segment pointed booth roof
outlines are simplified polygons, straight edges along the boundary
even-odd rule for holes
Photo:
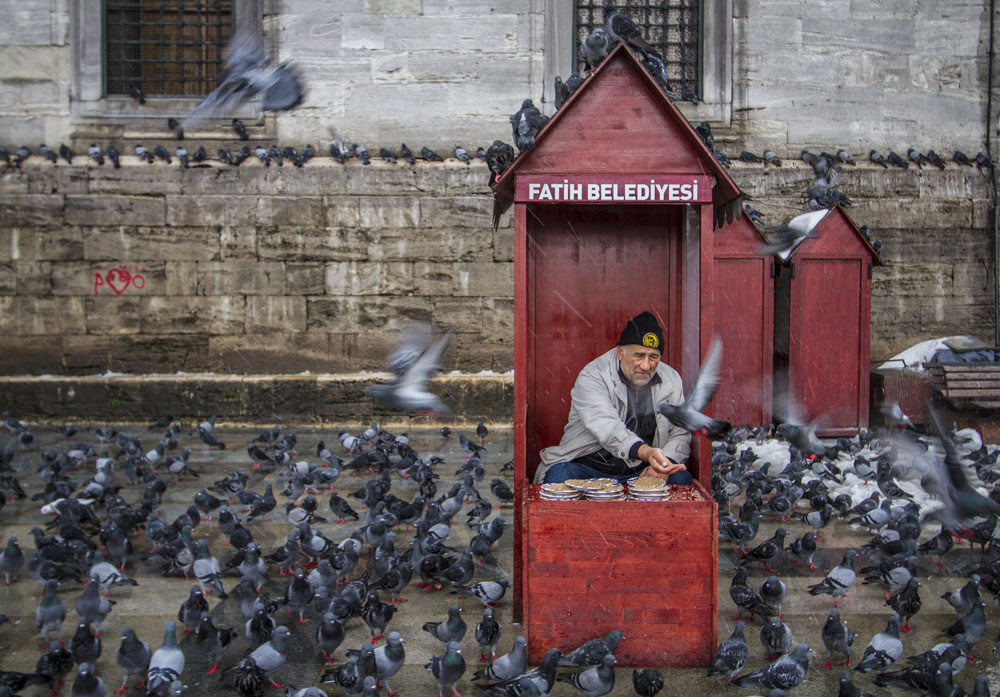
[[[520,154],[493,186],[497,218],[515,201],[515,175],[611,175],[640,174],[705,176],[711,181],[715,228],[742,216],[741,191],[684,117],[625,44],[619,44],[552,117],[536,137],[536,148]]]
[[[807,238],[793,248],[786,256],[776,255],[785,265],[797,256],[827,256],[834,258],[869,254],[874,265],[883,266],[884,262],[847,212],[838,204],[828,209],[807,213],[799,217],[810,215],[821,216],[812,228],[815,238]]]

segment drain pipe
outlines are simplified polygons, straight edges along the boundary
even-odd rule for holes
[[[994,347],[1000,346],[1000,208],[998,208],[997,193],[998,185],[995,165],[991,170],[991,178],[993,201],[994,285]],[[986,124],[986,144],[988,156],[995,161],[991,144],[991,136],[994,126],[992,120],[992,102],[994,62],[994,31],[996,8],[996,0],[991,0],[990,4],[988,86]]]

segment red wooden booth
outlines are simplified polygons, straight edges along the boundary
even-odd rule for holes
[[[798,403],[802,418],[811,421],[819,418],[819,434],[825,436],[851,435],[868,426],[870,387],[870,329],[872,269],[883,262],[846,212],[838,206],[831,209],[813,229],[816,238],[807,238],[789,254],[784,264],[779,266],[775,289],[775,393],[780,397],[786,388],[790,397]]]
[[[521,618],[532,662],[536,662],[553,646],[565,651],[618,627],[627,637],[615,653],[620,665],[692,666],[709,664],[716,646],[717,570],[717,508],[706,488],[711,478],[710,444],[696,435],[690,467],[703,498],[692,502],[541,501],[534,481],[540,449],[559,442],[568,417],[571,389],[582,366],[614,345],[625,322],[641,310],[651,310],[665,329],[665,359],[690,387],[714,332],[714,225],[739,213],[740,191],[684,118],[626,48],[620,45],[569,99],[536,138],[536,149],[520,155],[494,186],[499,210],[514,206],[515,360],[514,431],[515,463],[515,615]]]
[[[713,285],[714,294],[714,331],[720,337],[723,347],[723,364],[721,380],[712,401],[713,415],[736,426],[747,425],[757,426],[771,422],[773,397],[774,287],[777,260],[774,255],[762,253],[761,247],[768,240],[753,221],[745,215],[716,230],[714,245]]]

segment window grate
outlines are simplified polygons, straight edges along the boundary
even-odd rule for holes
[[[577,70],[582,73],[585,68],[580,49],[581,42],[597,28],[603,25],[603,8],[605,4],[612,4],[630,16],[642,32],[644,38],[659,51],[665,62],[672,89],[678,92],[684,87],[691,87],[700,97],[701,91],[700,68],[700,46],[701,0],[664,0],[643,2],[630,0],[618,0],[609,3],[602,0],[577,0],[575,18],[575,51]]]
[[[151,0],[105,0],[105,45],[106,95],[128,95],[130,86],[138,86],[149,96],[174,96],[201,97],[215,89],[215,78],[222,69],[225,49],[233,33],[233,0],[202,1],[192,0],[155,1]]]

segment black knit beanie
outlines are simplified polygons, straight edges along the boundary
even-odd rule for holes
[[[629,345],[638,345],[658,350],[662,355],[664,348],[663,330],[659,325],[654,315],[646,310],[628,321],[617,342],[618,346]]]

